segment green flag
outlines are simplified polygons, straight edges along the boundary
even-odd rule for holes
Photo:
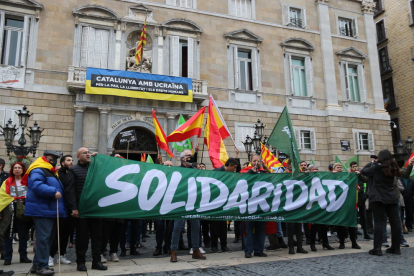
[[[150,163],[154,164],[154,162],[150,154],[149,153],[146,161],[146,163]]]
[[[348,171],[351,167],[350,163],[354,161],[358,164],[359,167],[359,156],[357,155],[352,157],[345,163],[345,167]]]
[[[316,165],[314,160],[312,156],[311,160],[311,164]]]
[[[269,144],[285,153],[289,156],[292,161],[292,167],[293,177],[299,176],[300,171],[299,164],[301,160],[298,150],[294,132],[291,121],[287,106],[285,107],[268,140],[268,144]]]
[[[176,149],[177,152],[181,152],[187,149],[192,150],[192,147],[190,139],[186,139],[186,140],[179,142],[174,142],[172,143],[172,147]],[[176,129],[186,122],[183,116],[181,114],[180,117],[177,123],[176,128]]]
[[[302,223],[311,223],[355,227],[357,222],[356,197],[357,174],[321,172],[302,174],[292,180],[291,174],[255,174],[200,170],[178,167],[170,167],[124,159],[98,154],[92,158],[79,202],[79,213],[81,217],[112,218],[133,219],[131,218],[176,220],[193,219],[256,221],[278,221]]]
[[[336,154],[335,157],[335,163],[339,163],[342,165],[344,172],[346,169],[346,168],[344,164]]]

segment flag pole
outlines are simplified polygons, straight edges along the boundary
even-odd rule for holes
[[[203,143],[203,146],[201,158],[201,162],[199,163],[203,163],[203,159],[204,151],[205,143]]]
[[[128,158],[129,156],[129,141],[128,139],[127,146],[127,159],[130,159]]]
[[[58,243],[57,241],[58,245],[58,271],[60,276],[61,269],[60,264],[60,262],[61,255],[60,252],[61,252],[60,245],[60,238],[59,221],[59,199],[57,199],[57,231]]]

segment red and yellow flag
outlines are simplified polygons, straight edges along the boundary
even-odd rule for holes
[[[214,115],[215,121],[220,133],[221,137],[223,140],[230,136],[233,140],[234,140],[223,118],[213,97],[210,94],[209,99],[209,113],[210,115],[210,110],[212,110],[212,114]]]
[[[214,168],[222,167],[229,158],[222,137],[218,126],[215,117],[213,103],[210,98],[208,113],[207,122],[205,128],[205,135],[204,142],[207,146],[210,159]]]
[[[155,132],[156,140],[157,143],[160,148],[167,152],[167,153],[170,157],[174,157],[173,153],[170,150],[168,145],[167,138],[164,132],[157,119],[155,114],[155,110],[154,109],[152,113],[153,115],[153,120]]]
[[[135,55],[136,65],[138,66],[141,61],[142,61],[143,49],[146,44],[146,21],[145,19],[144,24],[139,40],[136,51]]]
[[[141,162],[146,162],[146,153],[142,153],[141,156]]]
[[[200,137],[202,129],[202,125],[204,120],[205,107],[203,107],[193,116],[186,122],[170,134],[167,138],[169,142],[180,142],[185,140],[191,137],[196,135]]]
[[[272,171],[274,170],[272,168],[282,167],[282,165],[280,161],[261,143],[261,156],[266,166]]]

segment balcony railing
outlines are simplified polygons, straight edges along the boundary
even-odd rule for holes
[[[68,71],[68,79],[67,83],[69,90],[73,91],[74,90],[80,90],[85,89],[86,71],[86,67],[81,67],[69,66]],[[203,80],[198,80],[194,79],[192,80],[193,90],[193,98],[196,99],[201,100],[206,99],[208,95],[207,86],[207,81]]]
[[[344,36],[355,37],[355,36],[354,32],[352,28],[344,27],[346,28],[339,28],[339,31],[340,35]]]
[[[294,27],[303,28],[303,26],[302,19],[296,18],[290,18],[290,23],[289,25]]]

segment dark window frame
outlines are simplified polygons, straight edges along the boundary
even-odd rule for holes
[[[386,40],[387,40],[387,35],[385,25],[385,21],[383,20],[381,20],[376,23],[377,39],[377,43],[380,43]]]
[[[381,74],[384,74],[392,71],[393,70],[390,63],[390,60],[388,52],[388,46],[384,46],[378,50],[378,54],[379,58],[380,68]],[[382,54],[383,51],[385,58],[385,60],[382,59],[383,55]]]
[[[391,77],[388,78],[383,80],[382,79],[383,96],[384,100],[384,104],[385,106],[385,101],[388,97],[387,98],[386,88],[389,88],[389,97],[390,99],[386,107],[384,108],[388,111],[391,111],[397,108],[395,97],[395,94],[393,82],[393,78]]]

